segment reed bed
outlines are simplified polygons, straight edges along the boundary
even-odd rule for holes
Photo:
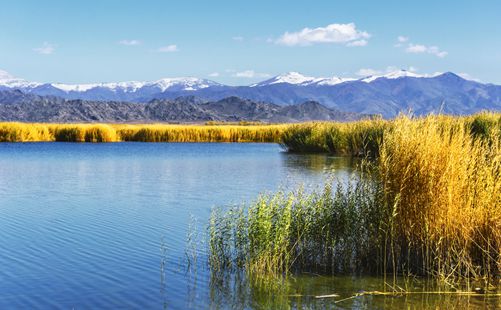
[[[128,141],[151,142],[273,142],[278,143],[287,125],[177,125],[163,124],[139,124],[135,125],[123,124],[59,124],[37,123],[0,123],[0,142],[48,142],[52,141],[67,142],[115,142]]]
[[[126,125],[124,126],[117,126],[117,133],[123,141],[160,142],[275,142],[279,142],[282,133],[288,125]]]
[[[310,271],[332,274],[378,274],[395,279],[399,275],[428,276],[450,285],[479,281],[499,285],[501,271],[501,114],[483,113],[468,117],[432,116],[417,118],[401,116],[392,121],[359,122],[348,124],[305,124],[290,126],[284,133],[283,144],[290,150],[304,152],[328,152],[368,157],[356,176],[347,184],[340,183],[334,188],[327,182],[323,191],[306,194],[302,191],[263,196],[250,205],[223,211],[215,209],[210,220],[209,264],[214,272],[241,269],[253,274],[286,275],[290,273]],[[338,147],[330,147],[328,140],[340,135]]]
[[[333,189],[328,182],[323,191],[306,194],[302,190],[288,193],[280,192],[273,195],[263,195],[248,207],[242,206],[223,212],[219,209],[214,210],[210,221],[209,263],[213,271],[221,272],[243,268],[252,274],[270,275],[287,274],[291,272],[350,273],[377,271],[376,265],[370,264],[377,253],[380,243],[378,231],[383,214],[379,204],[377,187],[372,186],[371,182],[353,181],[350,184]]]
[[[382,142],[378,162],[380,177],[384,190],[384,200],[392,209],[393,213],[388,243],[391,249],[386,261],[396,271],[400,271],[404,262],[410,272],[417,273],[428,272],[444,279],[467,278],[493,278],[501,275],[501,153],[499,128],[491,127],[488,132],[483,131],[479,134],[474,124],[480,119],[487,119],[488,115],[483,115],[475,118],[470,122],[442,116],[430,117],[413,121],[404,117],[397,119],[392,129]]]
[[[329,153],[338,155],[349,156],[374,157],[378,154],[378,148],[383,138],[383,135],[386,129],[392,126],[393,122],[380,119],[366,120],[345,123],[329,122],[307,123],[292,125],[283,132],[281,145],[289,152],[298,153]]]
[[[373,157],[377,157],[379,153],[379,149],[386,134],[398,123],[400,118],[391,120],[375,119],[343,123],[335,122],[314,122],[291,125],[283,132],[281,144],[288,152],[297,153],[326,153],[343,156]],[[484,112],[475,115],[458,117],[448,116],[431,116],[439,126],[460,126],[471,133],[475,138],[482,138],[483,140],[501,137],[501,113],[494,113]],[[413,119],[417,121],[419,118]]]

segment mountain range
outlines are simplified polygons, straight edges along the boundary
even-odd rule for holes
[[[395,117],[398,113],[412,111],[416,116],[436,112],[452,114],[469,114],[484,110],[501,110],[501,86],[469,80],[451,72],[428,75],[420,75],[409,71],[401,70],[382,75],[370,76],[356,79],[335,77],[327,78],[308,77],[296,72],[290,72],[255,84],[244,86],[229,86],[205,79],[191,78],[172,78],[149,82],[129,82],[86,84],[36,83],[13,77],[4,71],[0,71],[0,90],[19,90],[26,94],[61,97],[70,100],[147,103],[153,100],[172,99],[189,96],[198,98],[205,102],[215,102],[230,97],[237,97],[257,102],[267,102],[279,106],[295,105],[310,101],[315,101],[332,110],[363,114],[380,114],[385,118]]]
[[[149,122],[195,122],[218,121],[230,122],[247,121],[257,121],[278,123],[317,120],[349,121],[369,117],[368,115],[340,111],[328,108],[317,102],[309,101],[298,104],[283,106],[234,97],[230,97],[215,101],[204,101],[196,97],[191,96],[172,99],[154,99],[147,103],[139,103],[112,101],[93,101],[77,99],[65,99],[54,96],[42,96],[24,93],[19,90],[0,91],[0,121],[43,122],[126,122],[130,123]]]

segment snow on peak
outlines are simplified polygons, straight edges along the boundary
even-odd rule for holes
[[[100,89],[114,92],[133,93],[139,91],[143,88],[147,88],[155,92],[176,91],[194,91],[214,86],[219,86],[223,85],[210,80],[191,77],[165,78],[154,81],[145,82],[139,81],[104,83],[71,84],[61,83],[49,83],[45,84],[34,82],[30,82],[13,76],[4,70],[0,70],[0,86],[15,89],[25,89],[30,91],[43,85],[51,86],[65,92],[86,92],[95,89]],[[331,86],[351,81],[360,81],[370,83],[379,79],[397,79],[406,77],[415,78],[432,78],[440,75],[443,73],[425,74],[418,74],[412,71],[404,70],[398,70],[379,75],[374,75],[359,79],[334,77],[316,77],[306,76],[298,72],[293,71],[279,75],[267,80],[251,85],[251,87],[256,87],[267,86],[277,84],[287,84],[299,86]]]
[[[251,85],[251,87],[264,86],[283,83],[284,84],[290,84],[304,86],[312,85],[325,86],[330,86],[346,82],[356,80],[352,78],[328,77],[330,78],[319,77],[315,77],[305,76],[297,72],[289,72],[284,74],[276,76],[268,80],[255,84]]]
[[[304,84],[304,83],[312,81],[316,79],[313,77],[305,76],[301,74],[298,72],[288,72],[288,73],[274,77],[275,81],[269,84],[283,83],[296,84]]]
[[[346,82],[357,80],[353,78],[344,78],[336,77],[332,77],[330,78],[325,78],[321,79],[317,82],[315,84],[319,85],[323,85],[330,86]]]
[[[314,82],[319,79],[312,77],[305,76],[297,72],[290,72],[276,76],[272,78],[256,84],[252,85],[253,86],[263,86],[283,83],[290,84],[301,85],[305,85]]]
[[[102,84],[72,84],[56,83],[52,83],[54,84],[49,84],[52,86],[63,91],[68,92],[72,91],[79,92],[84,92],[89,90],[100,86]]]
[[[194,90],[201,89],[213,86],[219,85],[218,83],[208,80],[191,77],[183,77],[179,78],[167,78],[161,79],[155,82],[147,83],[147,86],[155,86],[159,87],[163,91],[169,88],[174,87],[178,87],[183,90]]]
[[[361,81],[368,83],[372,82],[380,78],[392,79],[396,79],[404,77],[411,77],[418,78],[429,77],[426,75],[421,75],[411,71],[405,70],[400,70],[394,71],[381,75],[374,75],[363,78]]]
[[[156,81],[148,82],[133,81],[110,83],[79,84],[66,84],[60,83],[50,84],[54,87],[67,92],[73,91],[76,92],[84,92],[96,88],[104,88],[112,91],[135,92],[139,89],[145,87],[157,88],[162,92],[170,88],[174,87],[178,90],[195,90],[209,87],[210,86],[218,85],[218,83],[212,81],[189,77],[187,78],[164,78]]]
[[[13,76],[9,73],[7,71],[1,70],[0,71],[0,86],[2,86],[10,88],[32,88],[36,87],[40,85],[40,83],[32,82],[27,81],[23,79],[17,78]]]

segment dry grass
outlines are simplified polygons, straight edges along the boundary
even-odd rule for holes
[[[62,124],[28,123],[0,123],[0,142],[47,142],[51,141],[72,142],[111,142],[130,141],[153,142],[279,142],[282,134],[287,125],[179,125],[157,124],[139,124],[135,125],[121,124]]]
[[[339,155],[359,156],[366,157],[366,156],[373,157],[377,155],[379,145],[382,139],[385,129],[391,126],[393,122],[376,119],[344,123],[326,122],[307,123],[292,125],[286,129],[282,137],[282,145],[288,152],[303,153],[329,153]]]
[[[493,131],[480,135],[471,134],[473,127],[467,122],[445,116],[434,116],[422,119],[412,120],[406,117],[401,117],[395,120],[392,130],[386,135],[381,147],[378,164],[386,202],[392,205],[393,217],[390,238],[392,249],[389,257],[393,268],[397,263],[397,257],[408,257],[409,269],[415,273],[426,271],[432,272],[446,280],[459,277],[481,277],[490,278],[501,273],[501,162],[500,134]]]

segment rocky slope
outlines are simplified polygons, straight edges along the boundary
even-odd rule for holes
[[[347,113],[328,108],[316,102],[307,102],[290,106],[280,106],[273,104],[253,101],[236,97],[230,97],[215,101],[204,101],[192,96],[169,99],[155,99],[145,104],[115,101],[68,100],[52,96],[41,96],[33,94],[25,94],[20,91],[0,91],[0,121],[45,122],[174,122],[186,122],[225,121],[229,122],[242,121],[283,122],[296,122],[312,120],[331,120],[344,121],[360,119],[365,115],[354,113]]]

